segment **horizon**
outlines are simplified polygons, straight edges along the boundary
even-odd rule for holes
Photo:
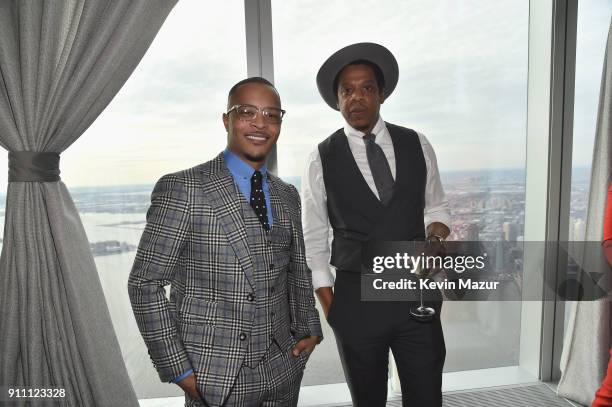
[[[482,169],[460,170],[453,170],[439,171],[442,178],[454,175],[459,175],[473,173],[485,173],[508,172],[514,172],[525,173],[527,169],[515,167],[513,168],[496,168]],[[131,187],[136,188],[149,188],[153,186],[155,182],[149,183],[123,183],[87,185],[66,185],[69,190],[80,190],[117,187],[122,188],[127,188]],[[591,167],[586,165],[584,166],[576,166],[572,168],[572,176],[591,176],[585,172],[590,171]],[[280,175],[280,179],[301,179],[301,175]],[[6,194],[6,187],[2,190],[0,190],[0,196],[4,197]],[[587,179],[581,179],[581,181],[585,181]],[[160,177],[165,174],[160,174]]]

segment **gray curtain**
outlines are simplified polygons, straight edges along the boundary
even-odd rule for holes
[[[3,248],[0,257],[0,385],[25,386],[40,388],[56,387],[66,389],[66,397],[44,403],[48,405],[90,406],[138,406],[137,400],[129,379],[118,344],[85,232],[74,204],[63,182],[23,182],[24,153],[17,153],[21,162],[8,159],[20,181],[9,181],[7,197]],[[1,0],[0,5],[0,145],[11,152],[61,152],[68,148],[92,123],[117,93],[139,62],[177,0]],[[35,180],[46,172],[43,157],[30,157],[30,172]],[[117,285],[124,289],[124,282]]]
[[[569,322],[564,342],[561,364],[562,375],[558,387],[559,395],[586,405],[590,405],[598,388],[604,377],[609,358],[609,351],[611,344],[611,304],[609,300],[572,302]],[[611,180],[612,165],[612,23],[608,35],[602,78],[591,178],[586,226],[586,241],[601,241],[603,237],[604,216],[608,187]],[[593,266],[588,266],[584,269],[593,270]],[[588,262],[589,258],[585,255],[584,262]]]

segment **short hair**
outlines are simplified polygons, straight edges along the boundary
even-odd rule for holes
[[[385,84],[384,76],[380,67],[376,64],[368,60],[363,59],[359,59],[351,62],[345,65],[338,73],[334,79],[333,86],[334,94],[337,95],[340,75],[345,68],[350,65],[364,65],[368,66],[373,70],[378,87],[381,92],[384,88]]]
[[[231,98],[237,91],[241,86],[250,83],[256,83],[265,85],[270,87],[276,92],[280,100],[280,96],[274,85],[266,79],[262,77],[249,77],[238,82],[234,85],[232,87],[229,91],[228,96],[228,109],[230,102]]]

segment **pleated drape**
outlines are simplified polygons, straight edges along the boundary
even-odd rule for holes
[[[138,406],[137,401],[122,358],[87,238],[76,208],[63,182],[31,182],[9,181],[7,196],[3,245],[0,257],[0,385],[66,389],[66,398],[47,401],[36,405],[99,406]],[[177,0],[0,0],[0,145],[10,151],[63,152],[88,128],[121,88],[141,59]]]

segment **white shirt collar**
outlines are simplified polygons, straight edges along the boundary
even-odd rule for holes
[[[363,143],[362,139],[365,133],[354,128],[347,122],[345,122],[344,131],[347,137],[351,141],[358,141]],[[378,120],[371,132],[375,135],[375,142],[379,143],[381,138],[386,132],[386,126],[384,121],[380,115],[379,116]]]

